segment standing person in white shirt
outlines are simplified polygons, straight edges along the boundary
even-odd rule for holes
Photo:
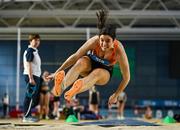
[[[39,34],[30,34],[29,36],[29,40],[30,44],[26,50],[25,51],[23,57],[24,71],[23,73],[25,77],[26,87],[26,93],[24,101],[24,116],[22,121],[25,122],[36,122],[39,120],[36,118],[31,116],[31,109],[35,107],[39,102],[40,89],[40,85],[41,77],[40,79],[41,73],[41,60],[39,55],[38,52],[37,48],[39,47],[40,43],[40,38]]]

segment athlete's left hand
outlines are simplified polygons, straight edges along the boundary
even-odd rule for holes
[[[115,103],[117,102],[117,96],[114,94],[116,93],[112,94],[109,98],[108,105],[110,106]]]

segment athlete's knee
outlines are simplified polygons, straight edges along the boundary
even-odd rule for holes
[[[103,69],[95,69],[95,71],[94,69],[92,73],[94,78],[97,78],[97,82],[100,82],[101,85],[101,82],[105,83],[109,81],[110,77],[110,75],[108,71]]]
[[[87,57],[83,57],[81,58],[76,62],[75,66],[79,68],[80,69],[85,69],[89,68],[89,64],[90,62],[88,58]]]

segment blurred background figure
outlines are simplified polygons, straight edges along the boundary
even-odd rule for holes
[[[72,102],[72,106],[75,113],[76,118],[80,120],[80,113],[84,111],[85,109],[86,108],[82,105],[80,103],[79,99],[75,97],[76,98],[73,98]]]
[[[65,102],[65,105],[64,103],[61,115],[61,119],[66,119],[64,120],[69,119],[67,118],[71,115],[75,116],[76,119],[79,119],[80,113],[80,112],[77,108],[77,107],[79,103],[80,102],[76,99],[75,98],[75,97],[72,98],[74,99],[69,102]]]
[[[78,120],[82,119],[83,120],[97,120],[102,119],[102,117],[99,113],[95,111],[89,110],[90,109],[86,107],[82,104],[80,104],[80,99],[82,98],[77,98],[75,95],[72,101],[71,100],[71,105],[74,113]]]
[[[95,86],[93,86],[89,91],[89,110],[95,113],[96,114],[98,114],[99,110],[100,96],[99,92],[96,90]]]
[[[162,110],[158,109],[157,109],[155,113],[155,118],[158,119],[162,119],[163,117],[163,115]]]
[[[25,84],[26,89],[25,94],[23,106],[24,108],[24,115],[22,121],[23,122],[30,123],[39,121],[39,119],[33,116],[31,110],[35,108],[39,103],[40,96],[41,78],[41,59],[39,53],[38,48],[40,45],[40,35],[38,34],[30,34],[28,40],[29,40],[29,44],[27,48],[25,50],[23,54],[23,65],[24,69],[23,73],[25,82],[26,86]]]
[[[60,97],[58,96],[54,96],[54,100],[53,104],[54,108],[53,106],[53,112],[52,112],[54,119],[58,120],[60,117],[59,109],[60,103]]]
[[[4,93],[4,95],[2,99],[3,113],[3,118],[7,118],[8,114],[9,102],[9,97],[7,93]]]
[[[152,119],[153,116],[152,115],[153,111],[152,113],[152,110],[150,106],[147,106],[146,108],[144,117],[147,119]]]
[[[118,113],[118,117],[116,118],[120,119],[124,119],[124,110],[127,99],[127,94],[124,92],[120,93],[120,95],[118,97],[118,98],[117,107],[118,105],[117,109]]]
[[[42,77],[42,83],[40,93],[40,119],[49,119],[49,101],[50,97],[49,88],[49,82],[50,80],[46,78],[49,74],[49,73],[48,71],[44,71]]]

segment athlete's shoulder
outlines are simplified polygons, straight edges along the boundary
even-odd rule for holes
[[[124,47],[122,43],[118,40],[115,39],[114,41],[116,50],[116,52],[118,55],[122,55],[122,54],[124,51]]]
[[[96,35],[92,37],[86,42],[87,45],[91,47],[91,49],[95,47],[96,47],[96,46],[99,41],[99,37],[100,36]]]
[[[123,45],[119,40],[115,39],[114,42],[116,47],[117,46],[121,48],[124,48]]]
[[[122,45],[122,42],[121,44],[120,40],[115,39],[114,42],[116,45]]]
[[[96,35],[92,37],[88,40],[97,41],[99,40],[99,37],[100,36]]]

